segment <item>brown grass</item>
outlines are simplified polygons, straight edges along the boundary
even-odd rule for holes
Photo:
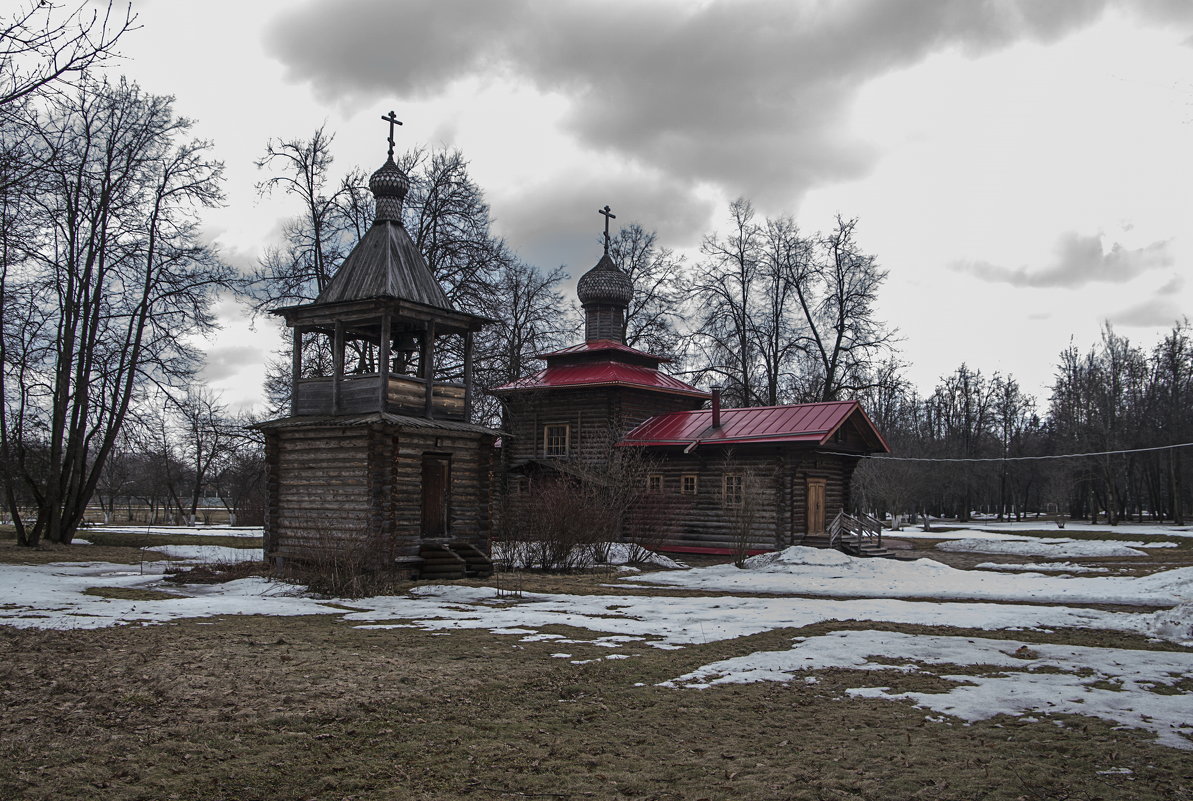
[[[877,628],[915,633],[1007,638],[1011,644],[1052,642],[1110,647],[1175,649],[1134,635],[1095,631],[995,632],[890,624],[832,622],[669,651],[634,644],[621,649],[631,659],[604,661],[610,650],[585,644],[533,643],[476,630],[438,634],[412,629],[358,629],[336,617],[228,617],[83,631],[0,630],[0,798],[26,801],[92,798],[119,801],[226,799],[232,801],[573,798],[578,799],[901,799],[1029,801],[1076,799],[1193,801],[1189,752],[1157,746],[1147,732],[1120,730],[1097,718],[1040,715],[1036,724],[1005,716],[967,726],[956,720],[936,724],[908,703],[842,697],[851,686],[888,686],[894,691],[934,692],[955,686],[929,673],[819,671],[814,686],[798,681],[679,691],[653,686],[715,660],[789,646],[792,636],[813,636],[835,630]],[[563,577],[525,572],[518,582],[526,592],[678,594],[674,591],[603,587],[613,576],[602,571]],[[91,559],[135,562],[136,547],[89,546],[31,551],[0,542],[0,561]],[[580,666],[550,655],[560,651],[596,662]],[[543,631],[585,637],[591,632],[548,626]],[[941,671],[956,675],[980,670],[972,666]],[[1131,774],[1098,774],[1111,768],[1128,768]]]
[[[176,599],[186,597],[180,594],[147,589],[116,587],[90,587],[83,590],[83,594],[99,597],[121,600],[134,600],[147,601]]]
[[[442,636],[411,629],[359,630],[334,617],[284,618],[229,617],[156,626],[61,632],[0,629],[0,797],[15,799],[358,799],[539,798],[746,799],[1190,799],[1188,753],[1153,745],[1145,732],[1117,731],[1095,718],[1067,717],[1032,724],[1005,717],[972,725],[928,723],[925,712],[902,702],[841,699],[848,687],[884,685],[897,691],[946,689],[935,677],[888,672],[820,671],[818,684],[762,684],[691,691],[652,686],[716,659],[789,645],[791,637],[850,627],[831,623],[665,652],[645,646],[624,649],[633,658],[578,665],[549,656],[562,648],[579,660],[606,656],[609,650],[581,644],[526,643],[484,632],[461,631]],[[1129,767],[1130,776],[1098,775],[1110,767]],[[958,633],[955,629],[883,628]]]

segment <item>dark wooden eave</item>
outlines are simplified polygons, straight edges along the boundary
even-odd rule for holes
[[[311,303],[275,309],[272,313],[284,318],[288,326],[333,330],[337,320],[352,328],[355,322],[362,326],[375,325],[381,313],[387,311],[402,319],[424,322],[434,321],[441,333],[450,333],[479,330],[494,320],[477,315],[434,307],[400,298],[386,297],[365,299],[327,303]]]
[[[367,414],[327,416],[294,416],[267,421],[255,424],[250,427],[261,430],[293,429],[300,428],[315,428],[327,426],[344,427],[353,427],[380,424],[391,425],[404,429],[447,433],[480,434],[496,437],[502,436],[505,432],[466,422],[401,415],[384,412],[376,412]]]

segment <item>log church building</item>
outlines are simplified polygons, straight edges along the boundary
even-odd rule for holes
[[[680,553],[727,553],[744,545],[754,553],[799,544],[835,546],[851,505],[851,476],[861,456],[890,449],[856,401],[722,409],[719,396],[690,385],[664,371],[668,360],[625,345],[626,313],[633,296],[632,280],[609,258],[609,207],[605,206],[605,254],[576,284],[585,319],[585,341],[539,357],[546,367],[528,377],[491,390],[508,408],[504,433],[473,423],[472,337],[489,320],[453,309],[401,222],[401,209],[410,181],[393,160],[392,112],[389,159],[369,178],[377,209],[375,222],[313,302],[276,310],[293,333],[292,403],[289,416],[263,424],[267,464],[266,556],[275,564],[350,556],[360,569],[394,569],[425,578],[488,574],[495,508],[508,508],[511,494],[530,492],[534,480],[576,480],[576,474],[598,470],[616,449],[633,449],[642,456],[641,494],[667,500],[667,536],[651,546]],[[742,515],[748,511],[748,543],[741,540]],[[624,536],[635,539],[632,516]]]

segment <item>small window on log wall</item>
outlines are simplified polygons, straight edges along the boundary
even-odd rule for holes
[[[661,493],[663,490],[663,476],[660,474],[651,474],[647,476],[647,491],[651,493]]]
[[[569,448],[570,428],[567,424],[549,424],[544,427],[544,457],[562,457],[567,456]]]
[[[744,493],[743,476],[739,474],[726,474],[723,480],[723,501],[726,505],[733,506],[741,506],[744,499]]]
[[[686,474],[681,476],[680,481],[680,492],[684,495],[696,495],[698,491],[698,477],[694,474]]]

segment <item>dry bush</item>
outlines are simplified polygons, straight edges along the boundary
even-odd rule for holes
[[[536,481],[513,514],[514,524],[509,532],[510,558],[515,562],[535,569],[571,571],[605,561],[607,557],[605,545],[619,526],[620,512],[603,502],[598,488],[578,480],[549,478]]]
[[[393,545],[377,536],[354,537],[338,535],[326,530],[320,530],[302,558],[288,558],[272,570],[273,577],[292,583],[303,584],[314,594],[328,597],[355,598],[391,594],[403,590],[411,578],[409,569],[395,567]]]

